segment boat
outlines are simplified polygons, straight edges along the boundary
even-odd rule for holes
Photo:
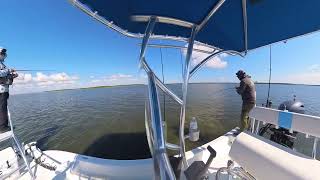
[[[191,1],[174,0],[150,1],[139,0],[135,1],[70,0],[71,4],[107,27],[127,37],[141,39],[141,48],[139,58],[140,67],[145,70],[148,77],[148,98],[145,108],[145,124],[149,147],[152,157],[148,159],[122,160],[103,159],[57,150],[47,150],[43,151],[37,146],[37,142],[31,142],[24,145],[20,143],[13,130],[0,135],[0,140],[13,139],[12,147],[0,151],[0,179],[140,179],[185,179],[189,180],[206,179],[254,179],[265,180],[278,179],[285,180],[320,179],[320,162],[316,158],[317,145],[320,134],[320,117],[289,111],[285,108],[281,110],[268,107],[257,106],[253,108],[249,115],[251,120],[251,130],[241,132],[236,128],[208,143],[186,152],[185,140],[196,141],[199,137],[199,131],[195,121],[191,121],[189,133],[185,132],[187,93],[189,79],[207,62],[217,55],[224,53],[235,56],[245,56],[248,52],[271,44],[288,40],[318,31],[320,27],[320,1],[314,0],[305,1],[247,0],[225,0]],[[163,46],[183,49],[187,51],[183,70],[182,97],[178,96],[165,85],[157,76],[149,65],[145,54],[150,44],[150,39],[161,39],[161,40],[187,43],[187,46],[178,46],[158,44],[152,46],[159,47]],[[259,131],[267,124],[271,124],[276,129],[282,128],[290,132],[300,132],[314,138],[314,144],[311,158],[260,135]],[[179,121],[179,144],[168,143],[165,136],[166,130],[161,114],[158,91],[162,91],[179,105],[181,110]],[[191,70],[190,63],[193,51],[204,51],[194,48],[194,44],[213,50],[207,52],[208,56]],[[176,155],[168,156],[168,149],[175,151]]]

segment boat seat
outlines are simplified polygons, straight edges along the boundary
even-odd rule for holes
[[[153,177],[153,165],[152,159],[125,160],[118,160],[104,159],[92,157],[81,155],[77,155],[75,159],[71,169],[71,173],[86,178],[93,179],[97,178],[106,179],[135,179],[139,180],[150,179]]]
[[[232,160],[237,163],[254,177],[257,179],[262,180],[278,179],[285,180],[302,180],[311,179],[313,180],[320,179],[320,161],[316,160],[312,158],[275,143],[260,136],[253,134],[249,132],[243,132],[238,135],[236,139],[232,145],[229,154]]]

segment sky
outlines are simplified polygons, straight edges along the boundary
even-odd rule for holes
[[[8,49],[8,56],[6,60],[6,66],[17,69],[32,69],[38,71],[28,72],[20,72],[10,91],[14,93],[26,93],[60,89],[108,85],[137,84],[146,83],[146,74],[137,66],[141,40],[124,37],[118,33],[107,28],[72,5],[66,0],[1,0],[1,7],[0,46]],[[278,83],[295,83],[320,85],[320,64],[319,60],[320,54],[320,33],[313,34],[272,45],[272,77],[271,82]],[[235,74],[239,69],[243,69],[250,75],[254,81],[267,82],[269,74],[269,47],[264,47],[248,53],[245,58],[223,54],[210,61],[192,77],[191,82],[238,82]],[[181,69],[186,52],[175,49],[168,49],[148,48],[146,55],[147,60],[158,76],[162,79],[161,58],[162,53],[164,77],[166,83],[174,83],[181,82]],[[207,54],[194,52],[191,65],[193,66],[207,56]],[[158,40],[150,43],[164,43]]]

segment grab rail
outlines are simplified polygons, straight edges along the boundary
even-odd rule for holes
[[[28,160],[27,159],[24,149],[24,148],[18,139],[15,135],[16,134],[12,131],[14,131],[14,127],[11,119],[11,114],[9,110],[9,107],[7,110],[8,115],[8,119],[10,127],[12,132],[11,136],[13,139],[13,141],[18,149],[18,151],[19,151],[30,175],[32,180],[36,178],[35,177],[32,171]]]
[[[155,81],[155,77],[152,71],[151,70],[148,74],[148,83],[149,105],[149,112],[151,121],[150,125],[146,126],[148,128],[147,133],[150,133],[146,136],[151,137],[152,141],[148,143],[152,143],[152,150],[151,148],[153,158],[155,163],[157,163],[157,168],[155,164],[155,177],[160,177],[160,179],[168,179],[165,177],[169,177],[169,179],[175,179],[175,176],[169,161],[166,151],[166,142],[164,136],[163,121],[162,123],[161,112],[159,103],[159,99],[157,89]]]
[[[316,154],[318,139],[319,137],[320,139],[320,117],[309,115],[285,111],[269,108],[256,106],[250,111],[249,116],[251,118],[252,122],[252,133],[258,133],[259,129],[260,122],[261,120],[264,124],[267,123],[275,125],[277,127],[281,127],[287,129],[291,132],[295,131],[299,132],[304,133],[308,136],[311,135],[315,137],[314,142],[312,155],[314,159],[316,155]],[[258,121],[257,126],[258,127],[254,127],[256,119]]]
[[[263,107],[259,107],[257,106],[252,109],[249,114],[249,117],[256,119],[263,122],[272,124],[292,131],[296,131],[308,134],[316,137],[320,137],[320,117],[319,117],[303,114],[279,110]]]

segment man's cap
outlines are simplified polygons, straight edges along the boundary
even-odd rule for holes
[[[239,70],[236,74],[237,76],[241,75],[245,75],[246,74],[243,70]]]
[[[6,54],[7,50],[4,48],[0,47],[0,54]]]

